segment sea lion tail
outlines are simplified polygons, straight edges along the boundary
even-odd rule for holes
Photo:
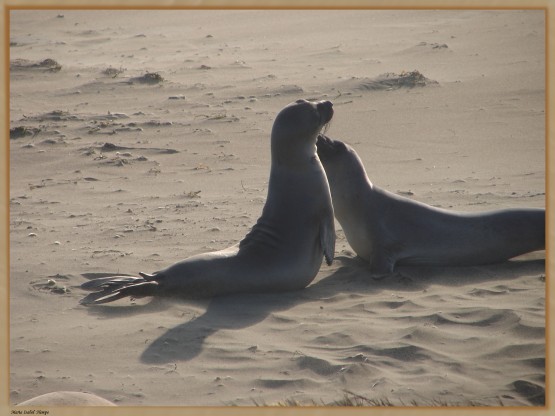
[[[118,276],[106,277],[92,280],[81,285],[81,289],[92,291],[92,293],[81,299],[80,304],[85,305],[94,305],[108,303],[126,297],[138,298],[155,295],[159,288],[159,282],[150,280],[153,276],[140,273],[142,277]]]

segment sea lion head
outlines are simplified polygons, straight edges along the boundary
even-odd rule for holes
[[[316,143],[318,156],[326,172],[330,186],[332,181],[338,183],[342,180],[348,181],[357,179],[358,178],[362,179],[366,178],[366,173],[363,164],[355,150],[347,144],[339,140],[335,140],[328,137],[323,134],[319,134]]]
[[[271,135],[272,145],[272,156],[274,160],[280,163],[291,163],[298,159],[297,156],[304,160],[305,156],[312,158],[316,155],[316,150],[315,145],[316,139],[321,130],[330,122],[334,114],[333,105],[330,101],[312,101],[301,99],[288,105],[279,112],[274,122]]]

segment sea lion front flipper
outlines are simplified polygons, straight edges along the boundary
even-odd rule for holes
[[[373,279],[380,280],[393,274],[395,263],[389,256],[381,254],[382,253],[375,252],[372,256],[370,263],[370,267],[371,275]]]
[[[324,253],[324,255],[327,265],[331,265],[334,258],[336,237],[334,223],[334,218],[333,213],[331,216],[327,216],[321,221],[320,230],[320,240]]]

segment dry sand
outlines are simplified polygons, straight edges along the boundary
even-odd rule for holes
[[[13,136],[10,141],[10,399],[14,405],[37,395],[59,390],[91,392],[121,405],[209,406],[274,404],[288,400],[301,404],[325,404],[342,399],[346,391],[398,405],[420,404],[538,406],[545,400],[545,252],[536,252],[505,264],[464,268],[402,268],[404,277],[370,280],[366,267],[355,258],[339,226],[336,259],[331,267],[324,265],[312,285],[301,291],[284,294],[243,295],[197,302],[159,299],[125,300],[102,307],[80,307],[81,283],[103,273],[152,272],[193,254],[223,248],[240,240],[258,218],[266,196],[269,167],[269,133],[275,114],[286,104],[299,98],[325,98],[334,101],[336,113],[328,134],[354,145],[375,184],[433,205],[467,211],[545,206],[545,96],[544,11],[41,11],[12,11],[10,39],[10,117]],[[416,69],[431,81],[414,87],[385,87],[374,80],[384,73],[405,74]]]

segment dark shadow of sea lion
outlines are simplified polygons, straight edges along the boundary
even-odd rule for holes
[[[540,279],[545,271],[545,260],[514,260],[499,264],[476,267],[403,267],[402,274],[388,279],[378,280],[371,279],[367,264],[361,259],[344,256],[335,259],[341,264],[336,270],[303,290],[278,294],[249,294],[220,297],[211,299],[204,314],[170,329],[151,343],[141,355],[140,359],[143,363],[160,364],[192,360],[201,353],[208,337],[221,330],[240,330],[260,323],[273,313],[290,309],[297,305],[310,302],[320,302],[341,293],[353,293],[365,295],[377,295],[385,291],[420,291],[434,285],[459,286],[477,284],[486,281],[510,281],[525,275],[537,275]]]

